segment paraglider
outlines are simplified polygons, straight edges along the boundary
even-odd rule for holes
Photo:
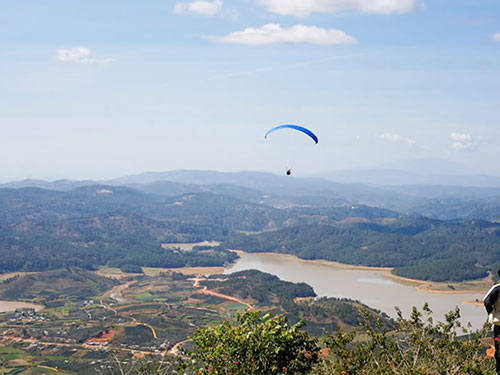
[[[273,132],[277,130],[283,129],[287,129],[285,128],[296,130],[303,133],[307,135],[317,144],[319,140],[318,139],[316,135],[310,130],[304,127],[297,125],[290,124],[286,124],[284,125],[280,125],[275,127],[271,129],[266,132],[265,137],[267,140],[268,135]]]
[[[306,128],[299,125],[289,124],[283,124],[285,125],[280,125],[272,128],[265,133],[265,139],[267,139],[269,134],[270,134],[278,130],[285,129],[289,129],[300,132],[309,137],[313,140],[316,145],[319,141],[317,136],[310,130]],[[290,176],[292,172],[292,169],[287,167],[285,172],[287,176]]]

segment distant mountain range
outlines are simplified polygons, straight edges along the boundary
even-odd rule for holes
[[[362,169],[360,170],[348,170],[329,172],[326,176],[328,179],[339,183],[363,183],[382,186],[393,185],[447,185],[458,186],[481,187],[495,187],[500,188],[500,177],[496,176],[478,175],[463,175],[441,174],[428,174],[422,175],[401,170],[395,169]]]
[[[424,159],[404,160],[390,163],[380,166],[368,168],[353,169],[333,171],[322,175],[322,177],[340,183],[362,183],[381,186],[396,185],[414,185],[418,184],[463,186],[480,187],[500,187],[500,177],[487,175],[457,163],[438,158],[422,158]]]
[[[79,181],[64,179],[57,180],[53,181],[49,181],[36,179],[23,179],[25,180],[14,181],[0,184],[0,188],[18,188],[33,187],[45,189],[49,190],[64,191],[69,191],[76,188],[84,186],[89,186],[98,184],[99,182],[91,180]]]
[[[486,176],[418,175],[399,170],[374,170],[332,172],[325,178],[304,178],[293,176],[280,176],[263,172],[227,172],[192,170],[182,170],[159,172],[148,172],[105,181],[75,181],[64,179],[50,182],[41,180],[25,180],[1,184],[0,188],[11,188],[34,187],[58,191],[70,191],[76,188],[98,184],[108,186],[126,186],[147,194],[171,197],[192,193],[208,193],[236,198],[243,201],[279,207],[294,205],[321,206],[347,206],[361,204],[386,208],[406,214],[418,214],[445,220],[460,218],[477,218],[495,220],[500,216],[500,177]],[[443,184],[443,180],[456,184]]]
[[[391,169],[404,171],[419,175],[453,175],[468,176],[481,174],[476,170],[452,161],[440,158],[432,157],[427,158],[411,159],[393,161],[389,163],[383,164],[373,169]]]

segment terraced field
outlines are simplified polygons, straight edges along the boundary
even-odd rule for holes
[[[82,270],[69,270],[22,276],[0,286],[0,294],[4,289],[28,301],[35,290],[46,288],[49,292],[40,294],[36,301],[46,307],[40,311],[28,310],[0,313],[0,374],[95,374],[98,369],[112,366],[117,359],[123,364],[128,365],[140,358],[170,354],[178,354],[181,346],[189,345],[189,338],[197,328],[218,324],[225,320],[234,320],[236,312],[252,309],[284,314],[296,321],[301,317],[310,318],[311,325],[307,328],[318,334],[325,334],[325,329],[334,330],[337,325],[347,326],[341,317],[332,313],[332,303],[342,305],[352,319],[361,306],[351,302],[338,301],[316,302],[310,298],[296,298],[314,296],[313,289],[306,285],[284,282],[273,276],[256,271],[221,276],[186,275],[170,271],[160,272],[152,276],[143,274],[125,275],[108,279],[100,275],[88,275]],[[50,289],[50,285],[63,283],[69,288]],[[73,285],[82,285],[81,289],[75,289]],[[101,285],[101,289],[96,289],[96,285]]]

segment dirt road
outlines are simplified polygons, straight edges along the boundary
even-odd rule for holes
[[[142,325],[149,328],[152,333],[154,338],[157,339],[157,334],[153,326],[147,323],[137,321],[136,317],[129,317],[131,316],[121,314],[115,309],[111,306],[105,303],[104,300],[107,298],[111,298],[116,300],[119,302],[123,302],[127,300],[123,297],[122,292],[128,288],[131,284],[136,281],[130,281],[123,284],[114,287],[110,290],[104,293],[100,300],[100,304],[109,310],[113,312],[118,316],[125,319],[130,319],[133,324],[138,325]]]
[[[240,303],[241,304],[247,306],[248,311],[249,310],[254,309],[252,305],[242,300],[235,297],[219,293],[209,290],[208,290],[207,286],[205,286],[198,292],[202,294],[214,296],[234,302]],[[188,280],[194,280],[193,287],[200,287],[199,282],[205,280],[207,280],[203,278],[195,278],[191,279]],[[226,280],[220,279],[216,279],[216,281],[224,281]]]

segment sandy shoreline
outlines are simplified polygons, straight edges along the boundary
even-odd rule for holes
[[[472,288],[467,287],[472,285],[468,283],[469,282],[455,283],[448,283],[436,282],[414,279],[403,277],[389,273],[385,275],[394,280],[403,282],[407,282],[411,283],[416,284],[415,288],[420,291],[433,293],[452,294],[475,293],[486,293],[489,288],[490,287],[486,285],[492,285],[489,277],[485,279],[478,280],[475,282],[479,285],[474,285],[473,283]],[[454,286],[455,290],[447,290],[441,288],[446,288],[450,284]]]
[[[39,311],[45,308],[44,306],[27,302],[17,301],[10,301],[0,300],[0,312],[11,312],[16,310],[17,309],[26,309],[31,308],[35,310],[35,311]]]
[[[104,267],[96,271],[93,272],[98,275],[111,278],[120,279],[132,276],[141,276],[139,275],[156,276],[163,272],[176,272],[181,273],[187,275],[201,275],[208,276],[216,274],[222,274],[226,268],[222,267],[193,267],[171,268],[143,267],[142,267],[144,274],[134,273],[125,273],[116,268]]]

